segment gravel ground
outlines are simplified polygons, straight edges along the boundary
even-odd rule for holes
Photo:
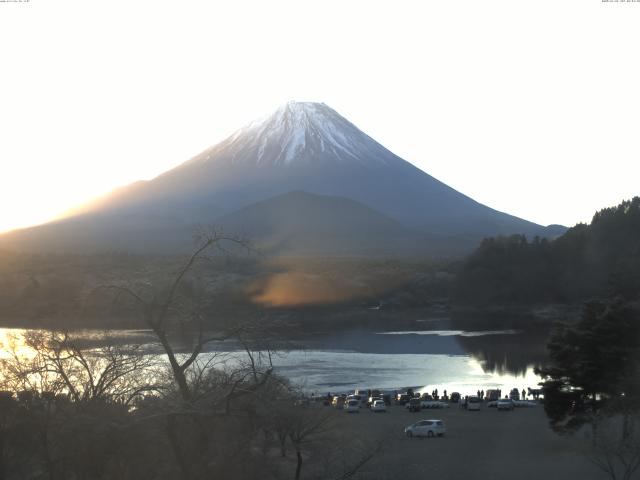
[[[358,414],[349,414],[335,409],[336,421],[344,431],[344,438],[365,439],[372,442],[382,441],[382,448],[379,454],[363,467],[361,477],[369,479],[423,479],[427,478],[450,479],[475,478],[485,480],[561,479],[566,480],[578,479],[585,480],[606,478],[588,459],[581,449],[586,444],[582,441],[558,436],[550,430],[542,405],[531,408],[519,408],[513,411],[498,411],[494,408],[483,407],[481,411],[472,412],[459,409],[456,404],[447,409],[424,410],[418,413],[409,413],[404,407],[396,406],[389,407],[386,413],[373,413],[364,407]],[[444,419],[447,430],[446,435],[440,438],[408,438],[404,436],[404,427],[423,419]]]

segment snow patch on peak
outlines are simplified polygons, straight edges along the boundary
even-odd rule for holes
[[[284,163],[287,164],[291,162],[295,157],[296,153],[304,149],[306,144],[306,131],[302,125],[296,125],[291,133],[290,138],[286,145],[286,155],[284,159]]]
[[[350,159],[359,163],[387,163],[389,152],[324,103],[291,101],[282,105],[271,115],[252,122],[232,135],[224,144],[233,151],[231,161],[251,162],[260,165],[291,165],[302,159],[308,162],[317,158],[326,161],[344,162]]]
[[[283,105],[277,110],[284,109],[288,109],[292,111],[301,111],[313,113],[323,109],[332,110],[325,104],[321,102],[311,102],[293,101],[289,101]]]

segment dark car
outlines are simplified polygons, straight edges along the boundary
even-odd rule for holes
[[[397,394],[396,397],[396,403],[400,405],[404,405],[410,400],[410,396],[408,394],[404,393],[400,394]]]
[[[501,390],[495,389],[490,389],[485,392],[484,400],[487,401],[496,401],[500,399],[501,397]]]
[[[411,398],[405,406],[409,411],[410,412],[420,412],[421,410],[421,400],[418,398]]]

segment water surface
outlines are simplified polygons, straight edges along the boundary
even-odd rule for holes
[[[539,339],[522,330],[508,329],[467,330],[438,328],[425,330],[381,330],[355,329],[333,334],[299,339],[279,349],[272,357],[275,371],[306,391],[322,394],[359,388],[375,388],[397,390],[411,386],[421,388],[428,392],[433,390],[474,394],[479,390],[500,388],[505,394],[512,388],[522,389],[537,388],[540,380],[532,370],[541,360],[540,353],[544,348]],[[203,355],[208,356],[225,351],[219,366],[232,368],[246,356],[238,344],[227,342],[213,342]],[[140,343],[148,345],[152,354],[161,354],[148,331],[112,331],[112,336],[123,343]],[[0,342],[6,343],[9,336],[15,336],[19,352],[29,355],[20,339],[26,330],[0,329]],[[100,334],[94,331],[73,332],[90,345],[100,345]],[[0,358],[7,355],[7,351],[0,351]]]

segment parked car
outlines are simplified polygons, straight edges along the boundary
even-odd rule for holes
[[[501,394],[501,390],[495,389],[490,389],[485,392],[485,397],[484,397],[486,401],[496,401],[500,398]]]
[[[371,405],[371,411],[376,413],[379,412],[386,412],[386,406],[384,400],[380,399],[376,399]]]
[[[396,404],[402,405],[406,405],[409,400],[410,400],[410,396],[406,393],[400,393],[396,395],[396,400],[395,398]]]
[[[346,400],[346,396],[340,395],[336,396],[334,396],[332,400],[332,406],[338,409],[342,409],[344,406]]]
[[[405,436],[412,437],[427,436],[425,437],[443,436],[446,431],[445,425],[443,421],[438,419],[430,419],[426,420],[422,420],[405,428]]]
[[[419,412],[421,409],[421,400],[418,398],[412,398],[405,404],[405,408],[406,408],[411,412]]]
[[[422,400],[421,403],[421,407],[424,409],[445,408],[449,408],[449,404],[446,402],[437,400]]]
[[[508,398],[504,398],[497,401],[497,409],[498,411],[503,410],[513,410],[514,408],[514,402],[512,399]]]
[[[469,396],[467,400],[467,410],[472,411],[479,411],[481,402],[480,398],[477,396]]]
[[[355,399],[350,399],[345,403],[344,408],[344,410],[348,413],[358,413],[360,409],[361,405],[359,400]]]
[[[370,390],[358,389],[354,391],[354,396],[358,396],[360,399],[361,403],[366,404],[367,401],[370,395]]]

